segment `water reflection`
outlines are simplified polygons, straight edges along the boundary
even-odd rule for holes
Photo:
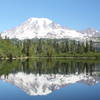
[[[37,60],[27,59],[28,60],[20,61],[11,61],[13,62],[5,61],[1,61],[0,64],[0,79],[10,83],[16,86],[21,89],[25,92],[30,95],[46,95],[51,93],[54,91],[66,86],[68,86],[77,82],[80,82],[89,85],[94,85],[98,82],[100,81],[100,63],[92,62],[71,61],[63,60],[54,60],[46,59],[48,60],[42,59]]]

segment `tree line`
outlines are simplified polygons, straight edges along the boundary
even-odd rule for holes
[[[42,56],[46,57],[61,56],[65,56],[72,55],[74,56],[76,54],[86,54],[92,52],[94,53],[95,52],[95,48],[93,46],[93,42],[92,40],[88,41],[90,40],[81,41],[68,39],[24,39],[26,40],[11,39],[7,38],[3,39],[0,36],[0,58],[5,57],[11,58],[14,57],[26,57],[24,56],[31,57],[35,57],[39,56],[38,57]]]

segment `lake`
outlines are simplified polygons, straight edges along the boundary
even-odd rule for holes
[[[100,100],[100,63],[99,61],[87,60],[76,60],[56,59],[28,59],[26,60],[22,60],[4,61],[0,61],[0,100]]]

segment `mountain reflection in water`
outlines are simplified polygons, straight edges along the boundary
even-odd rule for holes
[[[24,61],[11,61],[13,62],[6,61],[1,61],[0,64],[0,79],[12,84],[23,90],[25,92],[30,95],[46,95],[51,93],[54,91],[66,86],[68,86],[75,83],[80,82],[89,85],[94,85],[98,82],[100,81],[100,65],[99,63],[91,62],[72,61],[62,60],[36,60],[28,59]]]

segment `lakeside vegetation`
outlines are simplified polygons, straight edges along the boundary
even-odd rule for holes
[[[83,59],[87,58],[100,59],[100,52],[96,52],[92,41],[85,40],[83,43],[83,41],[79,41],[67,39],[30,39],[32,40],[28,39],[24,40],[11,39],[7,38],[3,39],[0,36],[0,59],[11,59],[16,58],[14,59],[18,58],[39,57],[66,57],[75,58],[75,57],[79,58],[79,59],[83,57]]]

